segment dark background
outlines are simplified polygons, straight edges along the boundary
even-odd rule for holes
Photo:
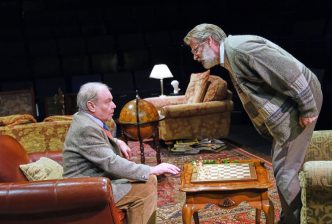
[[[193,61],[189,48],[184,46],[182,40],[186,33],[197,24],[205,22],[217,24],[228,34],[254,34],[263,36],[283,47],[316,73],[321,81],[324,94],[324,103],[317,129],[331,129],[332,96],[331,83],[332,24],[331,9],[327,1],[311,1],[307,4],[300,1],[213,1],[209,0],[201,1],[146,1],[122,0],[117,2],[109,0],[2,0],[0,4],[0,91],[5,91],[32,88],[35,94],[35,99],[39,109],[39,120],[52,113],[46,106],[59,89],[63,91],[67,100],[72,102],[81,84],[90,81],[102,81],[111,86],[115,101],[118,105],[116,117],[124,104],[135,97],[136,88],[142,98],[160,94],[159,80],[148,78],[154,64],[167,63],[175,79],[179,80],[182,94],[185,90],[191,73],[204,71],[203,66]],[[232,119],[232,123],[245,123],[249,122],[235,93],[234,96],[235,107]],[[222,68],[215,68],[211,71],[229,81],[227,74]],[[165,94],[171,93],[170,79],[164,79]],[[68,104],[67,113],[73,113]]]

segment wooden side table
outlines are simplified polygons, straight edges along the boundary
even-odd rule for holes
[[[267,224],[274,224],[274,208],[272,203],[268,196],[268,188],[273,186],[269,176],[268,170],[264,167],[264,163],[258,160],[240,160],[244,163],[253,162],[255,166],[257,176],[257,180],[243,181],[215,182],[197,183],[191,183],[191,175],[193,171],[193,167],[191,163],[185,164],[181,176],[181,186],[180,190],[186,193],[186,200],[182,209],[182,219],[184,224],[191,224],[191,218],[194,217],[195,224],[199,224],[198,211],[201,209],[208,203],[215,204],[225,209],[233,208],[245,200],[251,207],[256,208],[256,223],[260,223],[261,209],[265,214]]]

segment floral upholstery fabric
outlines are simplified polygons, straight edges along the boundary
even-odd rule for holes
[[[179,139],[195,139],[214,138],[218,139],[227,137],[229,132],[230,122],[230,112],[233,107],[233,103],[229,100],[222,102],[219,101],[202,103],[167,106],[161,109],[161,114],[166,116],[164,120],[160,121],[159,128],[159,137],[165,141],[169,141]]]
[[[208,80],[210,75],[210,71],[208,70],[202,73],[193,73],[191,76],[190,81],[185,94],[187,104],[188,103],[198,103],[203,101],[206,91],[207,83],[208,85]]]
[[[53,121],[32,123],[25,124],[12,126],[6,126],[0,127],[0,135],[9,135],[17,139],[24,148],[28,153],[37,152],[51,151],[62,150],[65,137],[70,126],[72,119],[68,119],[64,120],[63,117],[58,117],[58,120],[54,120],[55,118],[53,117]],[[115,123],[112,119],[111,121],[107,122],[112,132],[116,129]]]
[[[45,157],[41,157],[38,161],[32,162],[27,164],[23,164],[19,165],[20,168],[26,177],[29,181],[43,180],[62,179],[63,177],[63,167],[57,162],[49,158]]]
[[[220,113],[231,110],[232,109],[232,105],[230,101],[213,101],[211,102],[201,103],[185,104],[166,106],[161,109],[161,114],[167,117],[167,118],[188,117],[211,114]]]
[[[70,120],[71,122],[72,118],[72,115],[53,115],[51,116],[47,117],[42,121],[44,122],[48,122],[57,121]]]
[[[32,115],[28,114],[18,114],[16,115],[12,115],[1,117],[0,118],[0,126],[12,126],[20,124],[32,123],[36,123],[37,122],[35,118]]]
[[[180,139],[185,139],[224,138],[228,136],[230,124],[230,117],[233,107],[233,103],[231,99],[232,93],[227,88],[227,83],[219,77],[210,75],[208,70],[207,72],[203,73],[192,74],[185,95],[179,96],[173,96],[161,98],[159,97],[147,98],[143,99],[153,103],[159,111],[165,118],[159,122],[159,138],[167,142],[171,142]],[[208,80],[208,84],[205,89],[201,102],[191,103],[192,99],[190,94],[194,94],[197,83],[202,83],[202,79]]]
[[[303,168],[299,175],[301,187],[301,198],[303,206],[301,212],[301,223],[310,223],[314,224],[323,223],[332,223],[332,157],[332,130],[328,130],[324,131],[314,131],[310,145],[306,154],[305,161]]]
[[[222,100],[226,98],[227,92],[227,82],[220,77],[216,76],[210,75],[208,80],[207,89],[206,93],[204,97],[203,102],[216,101]]]
[[[144,100],[151,102],[156,108],[158,110],[159,110],[163,107],[170,104],[174,105],[186,103],[186,99],[184,95],[179,95],[177,96],[158,97],[154,97],[146,98]]]
[[[9,135],[13,137],[18,140],[28,153],[45,151],[52,150],[59,150],[63,149],[63,145],[66,134],[69,127],[72,121],[56,121],[52,122],[42,122],[32,123],[20,125],[0,127],[0,135]]]

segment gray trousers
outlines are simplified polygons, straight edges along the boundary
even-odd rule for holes
[[[281,146],[277,141],[273,141],[272,150],[272,161],[274,174],[279,194],[283,214],[283,222],[289,224],[293,224],[300,223],[300,212],[302,205],[300,195],[300,186],[298,174],[303,164],[307,148],[308,148],[316,123],[316,121],[306,127],[301,134],[294,139]],[[322,98],[320,95],[316,100],[316,104],[320,111],[322,103]]]

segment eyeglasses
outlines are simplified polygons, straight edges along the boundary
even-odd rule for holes
[[[192,54],[197,55],[201,49],[202,45],[207,41],[204,41],[200,43],[195,46],[191,51]]]

